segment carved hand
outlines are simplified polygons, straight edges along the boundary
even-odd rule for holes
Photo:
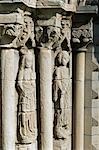
[[[20,93],[24,95],[25,95],[23,90],[22,81],[18,81],[17,83],[17,87]]]

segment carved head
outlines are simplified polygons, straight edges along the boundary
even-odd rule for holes
[[[70,57],[68,52],[66,51],[62,51],[58,53],[56,57],[56,61],[57,65],[62,66],[67,66],[67,64],[69,61]]]
[[[24,46],[20,48],[19,51],[21,54],[22,55],[26,55],[28,51],[28,48],[25,46]]]
[[[49,38],[51,38],[55,40],[59,40],[58,39],[60,35],[60,28],[53,26],[48,26],[47,31]]]

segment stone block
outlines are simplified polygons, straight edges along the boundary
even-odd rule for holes
[[[92,108],[97,108],[98,110],[99,106],[99,99],[93,99],[92,102]]]
[[[71,137],[69,137],[65,140],[54,140],[54,150],[71,150],[71,143],[70,145],[71,141]]]
[[[92,109],[90,108],[85,108],[84,111],[85,119],[84,120],[84,124],[85,128],[84,129],[84,133],[87,135],[91,135],[92,129]]]
[[[90,135],[84,135],[84,150],[92,150],[92,136]]]
[[[13,13],[11,14],[0,14],[0,24],[12,23],[16,23],[23,24],[24,21],[21,14],[17,13]]]
[[[93,73],[92,71],[92,81],[96,81],[99,82],[99,72],[98,71],[94,71]]]
[[[92,99],[92,81],[90,80],[86,80],[85,83],[85,101],[84,106],[87,107],[91,107],[92,103],[91,105],[92,101],[91,103]]]
[[[97,80],[93,80],[92,83],[92,90],[98,94],[99,88],[99,81]]]
[[[95,127],[92,127],[92,136],[96,136],[94,135],[99,136],[99,126]]]
[[[99,124],[99,107],[95,107],[93,108],[92,109],[92,119],[93,117],[95,121],[96,119],[98,126]]]
[[[95,150],[99,150],[99,135],[93,135],[92,138],[92,144],[94,147],[95,148],[97,149]]]

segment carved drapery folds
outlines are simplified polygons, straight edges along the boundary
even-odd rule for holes
[[[64,147],[70,149],[71,145],[70,141],[69,143],[71,136],[71,103],[71,90],[70,71],[70,59],[71,47],[70,43],[71,35],[71,21],[70,17],[64,16],[63,16],[60,14],[56,14],[56,16],[53,16],[51,19],[47,20],[38,20],[37,22],[38,26],[36,28],[36,39],[38,47],[42,47],[42,49],[45,48],[51,51],[52,55],[52,78],[53,76],[52,83],[52,99],[54,108],[53,111],[54,112],[53,117],[53,133],[54,149],[59,149],[59,147],[64,148]],[[65,139],[65,144],[61,145],[64,141]]]
[[[35,1],[31,0],[30,0],[9,1],[9,6],[13,6],[10,14],[4,14],[4,19],[2,14],[0,14],[0,24],[3,28],[2,33],[1,44],[0,46],[8,50],[13,49],[13,62],[12,66],[15,70],[14,81],[13,87],[14,86],[15,93],[14,97],[17,101],[14,119],[16,119],[15,124],[18,126],[13,128],[14,132],[14,138],[17,138],[13,143],[13,148],[8,149],[15,150],[15,148],[18,150],[26,149],[27,150],[37,150],[37,142],[39,146],[41,150],[50,150],[71,149],[71,115],[72,111],[71,92],[71,78],[70,74],[71,66],[71,46],[70,42],[71,38],[71,20],[72,14],[76,9],[77,0],[69,0],[47,0],[44,1],[42,0]],[[36,114],[41,117],[38,120],[38,126],[40,132],[38,134],[38,141],[37,140],[37,121]],[[36,86],[39,94],[37,97],[39,102],[37,104],[36,97]],[[40,110],[36,110],[36,105],[40,102]],[[36,74],[35,69],[35,54],[36,56],[36,62],[37,66],[36,70],[38,74]],[[35,28],[34,26],[33,15],[35,14]],[[6,6],[7,1],[1,3]],[[14,7],[14,2],[20,2],[16,4],[16,7]],[[36,85],[35,81],[36,79],[36,75],[38,80]],[[49,8],[51,8],[51,12],[50,14]],[[14,67],[14,61],[16,66],[18,67]],[[6,131],[9,129],[7,127]],[[20,7],[21,9],[16,8]],[[4,23],[1,22],[4,21]],[[33,51],[36,50],[36,52]]]
[[[52,83],[52,93],[53,111],[53,133],[54,149],[56,149],[58,150],[62,143],[63,143],[64,139],[68,141],[66,143],[62,145],[62,149],[64,147],[70,149],[71,145],[68,140],[68,135],[70,138],[71,134],[71,110],[70,105],[71,101],[70,96],[71,87],[70,78],[70,65],[69,67],[70,59],[71,46],[70,44],[71,34],[70,29],[71,31],[71,21],[70,17],[64,16],[58,13],[57,12],[55,17],[55,15],[49,19],[44,20],[37,20],[36,33],[36,42],[38,47],[42,49],[50,50],[51,54],[52,66],[51,64],[52,78],[53,76]]]
[[[19,68],[18,77],[17,85],[19,97],[18,112],[18,138],[19,142],[24,143],[31,143],[35,141],[36,139],[36,105],[35,101],[36,97],[35,92],[35,70],[33,70],[33,55],[34,57],[32,50],[30,49],[25,48],[24,50],[23,48],[20,50],[24,51],[21,53],[20,60],[20,64]]]
[[[53,78],[52,86],[53,92],[53,97],[54,113],[53,127],[54,141],[54,149],[58,149],[57,150],[61,148],[62,149],[64,148],[71,149],[71,145],[69,141],[71,141],[71,111],[72,113],[71,106],[71,89],[70,70],[70,65],[71,57],[70,59],[71,47],[70,43],[71,33],[70,29],[71,27],[71,20],[63,16],[61,21],[60,38],[59,43],[56,48],[54,52],[54,59]]]
[[[34,25],[32,19],[28,15],[26,11],[26,15],[24,12],[24,23],[21,29],[21,31],[18,37],[17,38],[16,43],[19,49],[20,57],[19,69],[18,70],[17,83],[16,85],[19,97],[18,106],[18,126],[17,131],[18,137],[18,141],[21,143],[27,144],[32,143],[34,142],[35,144],[37,134],[36,123],[36,97],[35,92],[36,94],[35,77],[35,67],[34,52],[33,47],[35,46],[34,37]]]
[[[54,138],[57,139],[66,139],[69,134],[70,136],[70,123],[68,119],[70,117],[69,114],[67,114],[66,108],[70,107],[69,106],[70,96],[70,78],[69,69],[67,65],[68,65],[70,58],[69,53],[66,51],[60,51],[57,55],[55,59],[55,70],[53,74],[53,94],[54,110]]]
[[[34,34],[34,23],[30,12],[21,10],[22,9],[17,9],[16,11],[10,14],[0,15],[0,30],[1,34],[0,43],[0,47],[5,50],[3,52],[2,50],[2,55],[5,59],[2,61],[7,60],[7,66],[9,61],[10,64],[10,59],[11,59],[13,63],[8,65],[13,69],[13,74],[12,81],[14,86],[13,87],[14,92],[13,93],[14,96],[8,98],[12,100],[13,98],[13,103],[12,110],[7,110],[8,114],[6,114],[7,119],[5,120],[9,119],[8,115],[13,117],[12,118],[12,122],[13,126],[9,129],[8,134],[10,134],[11,129],[12,131],[12,136],[11,138],[13,142],[8,143],[6,137],[4,137],[4,142],[3,149],[10,149],[15,150],[15,146],[17,150],[21,149],[21,147],[25,149],[36,149],[37,132],[37,128],[36,107],[36,87],[35,82],[36,78],[35,69],[35,60],[34,49],[35,45]],[[15,102],[16,104],[15,99],[17,99],[17,104],[18,102],[17,109],[17,114],[15,114],[15,107],[16,109]],[[4,126],[4,131],[8,131],[8,128]],[[16,88],[17,93],[15,96],[15,86]],[[11,115],[12,111],[13,109],[13,116]],[[9,51],[9,55],[7,56],[8,51]],[[10,58],[10,53],[12,58]],[[8,84],[6,88],[10,87],[8,86]],[[19,61],[19,66],[18,63],[18,59]],[[4,16],[4,20],[2,19]],[[7,106],[5,105],[5,107],[9,107]],[[3,114],[5,115],[5,111]],[[17,134],[15,133],[17,130]],[[8,74],[7,77],[9,78]],[[15,141],[13,140],[18,139]],[[17,52],[17,57],[16,55]]]
[[[83,17],[86,20],[78,19],[83,16],[83,12],[91,14],[91,7],[84,5],[96,4],[97,0],[26,0],[0,0],[0,46],[2,58],[1,62],[2,82],[2,132],[3,150],[64,150],[71,150],[72,140],[71,141],[72,127],[72,120],[74,120],[73,126],[74,130],[74,140],[73,142],[75,150],[83,150],[84,140],[84,104],[85,60],[85,53],[92,39],[92,22],[91,17],[87,15]],[[74,92],[73,99],[73,103],[74,107],[72,107],[72,85],[74,86],[73,91]],[[71,34],[71,20],[73,19],[74,22]],[[78,11],[72,18],[73,12],[76,12],[76,7]],[[72,34],[72,45],[73,51],[71,49],[71,36]],[[93,15],[96,8],[93,6]],[[72,51],[73,55],[75,60],[72,60]],[[74,80],[74,84],[72,84],[72,77]],[[71,65],[75,65],[73,70]],[[72,119],[72,115],[74,115],[74,119]],[[75,111],[72,113],[72,108]],[[72,75],[72,69],[73,71],[73,78]],[[36,92],[37,94],[37,101],[36,98]]]
[[[19,51],[19,63],[18,74],[16,78],[16,87],[19,97],[18,95],[17,123],[17,143],[22,144],[29,144],[36,143],[37,134],[36,119],[36,97],[35,74],[35,60],[34,51],[33,47],[35,47],[34,34],[34,25],[31,15],[28,11],[24,11],[20,9],[15,10],[17,11],[9,15],[7,14],[5,15],[3,29],[1,32],[2,32],[1,44],[0,46],[6,49],[13,49],[13,53],[14,53],[15,50]],[[6,22],[8,21],[6,21],[7,17],[12,17],[8,25]],[[2,14],[0,17],[1,17],[2,20]],[[13,57],[15,57],[14,54],[13,55]],[[12,148],[10,147],[10,149],[14,149]],[[15,145],[15,143],[12,144]],[[17,147],[20,148],[20,146]],[[6,41],[5,39],[6,37]]]

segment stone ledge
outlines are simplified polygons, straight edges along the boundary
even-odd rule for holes
[[[17,13],[13,13],[11,14],[0,14],[0,24],[12,23],[16,23],[23,24],[23,22],[24,22],[22,17],[21,14]]]
[[[15,1],[9,0],[8,1],[6,0],[2,1],[0,1],[0,4],[4,4],[11,3],[9,4],[18,3],[22,3],[29,7],[41,9],[62,9],[69,12],[76,12],[76,6],[73,4],[69,4],[61,3],[63,4],[59,3],[61,4],[55,3],[51,3],[47,5],[44,5],[36,4],[36,1],[33,2],[33,4],[30,0],[29,2],[26,0],[13,0]]]
[[[85,5],[87,6],[82,6],[78,7],[77,12],[75,13],[80,14],[89,14],[89,13],[93,14],[97,14],[98,12],[98,6]]]
[[[21,3],[25,4],[27,6],[32,8],[36,8],[36,1],[33,0],[33,2],[26,0],[12,0],[14,1],[10,0],[2,0],[4,1],[0,1],[0,4],[8,4]]]
[[[72,12],[76,12],[76,6],[71,4],[64,4],[62,5],[53,5],[43,6],[45,5],[40,6],[40,5],[36,7],[39,9],[63,9],[65,11]]]

